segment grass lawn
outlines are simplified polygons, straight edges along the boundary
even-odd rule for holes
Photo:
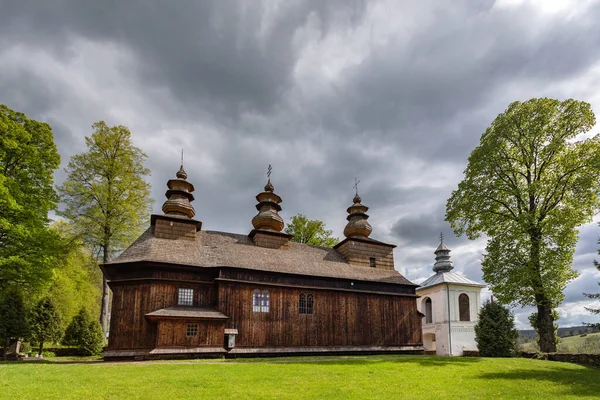
[[[74,363],[47,360],[42,362],[16,362],[0,364],[0,398],[13,399],[118,399],[167,399],[182,398],[199,399],[232,398],[314,398],[366,399],[377,398],[429,399],[450,398],[473,399],[501,398],[530,399],[567,399],[600,398],[600,370],[572,364],[527,359],[450,358],[419,356],[359,356],[349,357],[238,360],[175,362],[111,363],[96,362]]]

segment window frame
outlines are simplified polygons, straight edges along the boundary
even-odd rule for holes
[[[180,287],[179,289],[178,287],[177,305],[179,306],[192,307],[194,304],[194,300],[195,290],[192,288],[188,288]]]
[[[377,267],[376,264],[376,258],[374,257],[370,257],[369,260],[369,264],[371,268],[375,268]]]
[[[462,322],[471,322],[470,314],[470,299],[467,293],[461,293],[458,297],[458,301],[459,321]]]
[[[425,315],[424,320],[425,318],[425,324],[432,324],[433,322],[433,313],[432,300],[429,296],[423,300],[423,314]]]
[[[197,337],[199,332],[199,324],[197,323],[187,323],[186,330],[186,337],[190,338],[191,337]]]
[[[314,295],[311,293],[300,293],[299,296],[298,311],[300,315],[314,315]]]
[[[270,294],[268,290],[254,289],[252,297],[252,312],[268,313],[270,310]]]

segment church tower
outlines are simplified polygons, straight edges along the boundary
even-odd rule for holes
[[[202,222],[192,219],[195,215],[195,211],[191,203],[194,199],[192,192],[194,192],[194,186],[187,181],[187,174],[183,167],[183,156],[182,163],[174,179],[170,179],[167,183],[168,189],[165,194],[167,199],[164,203],[162,207],[163,214],[152,214],[151,221],[152,232],[155,237],[159,238],[176,240],[180,239],[192,241],[196,241],[196,232],[201,230]]]
[[[279,205],[282,201],[281,197],[274,193],[274,187],[270,180],[271,168],[269,164],[268,175],[268,181],[264,188],[264,191],[260,193],[255,197],[258,202],[256,206],[258,213],[252,220],[252,224],[254,229],[250,232],[249,236],[257,246],[275,249],[288,249],[292,236],[283,232],[284,224],[283,219],[279,216],[278,212],[282,210],[281,206]]]
[[[354,266],[376,268],[388,270],[394,270],[393,249],[397,246],[385,243],[369,238],[372,228],[368,221],[369,216],[366,213],[369,208],[363,204],[357,189],[352,204],[347,210],[347,223],[344,230],[344,235],[346,238],[334,246],[337,251],[342,254],[348,263]]]
[[[417,307],[424,316],[422,325],[423,329],[423,340],[425,351],[445,356],[461,356],[465,350],[477,350],[475,339],[474,327],[477,321],[480,304],[480,293],[484,285],[469,279],[452,271],[453,265],[450,254],[451,250],[444,244],[443,235],[440,235],[440,244],[434,252],[435,256],[435,263],[432,268],[435,274],[426,280],[416,289],[416,293],[421,297],[417,299]]]

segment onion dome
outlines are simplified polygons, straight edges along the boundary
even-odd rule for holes
[[[363,205],[362,206],[360,197],[357,192],[353,200],[353,205],[347,209],[348,214],[347,220],[349,221],[344,230],[344,234],[347,238],[356,237],[368,238],[372,231],[372,227],[367,220],[370,217],[365,213],[369,208]]]
[[[437,273],[442,272],[450,272],[453,268],[453,264],[450,258],[450,254],[451,250],[444,244],[443,239],[443,233],[440,236],[440,244],[434,253],[436,256],[436,261],[433,267],[433,271]]]
[[[167,215],[175,215],[184,216],[189,218],[193,218],[196,212],[190,202],[194,200],[192,193],[194,190],[194,186],[190,183],[186,181],[187,175],[182,164],[174,179],[170,179],[167,184],[168,188],[165,194],[167,198],[162,207],[162,211]]]
[[[278,195],[274,193],[274,187],[269,178],[263,192],[259,193],[256,197],[258,203],[256,207],[259,212],[252,220],[253,228],[259,230],[265,230],[277,232],[281,232],[284,226],[283,219],[277,214],[283,208],[278,204],[282,202],[282,200]]]

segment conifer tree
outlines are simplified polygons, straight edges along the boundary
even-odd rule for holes
[[[61,317],[51,299],[46,297],[38,302],[31,312],[30,325],[31,323],[31,336],[34,341],[39,344],[39,354],[42,355],[43,351],[44,342],[48,341],[57,342],[62,337]]]
[[[514,317],[509,310],[497,302],[486,301],[480,311],[478,321],[475,327],[475,339],[481,356],[488,357],[513,357],[516,353],[516,341],[518,336],[518,332],[515,328],[514,323]]]
[[[11,339],[17,339],[25,337],[29,334],[29,327],[25,305],[21,292],[15,289],[11,289],[4,292],[0,297],[0,346],[4,347],[2,358],[6,360],[6,353]]]

